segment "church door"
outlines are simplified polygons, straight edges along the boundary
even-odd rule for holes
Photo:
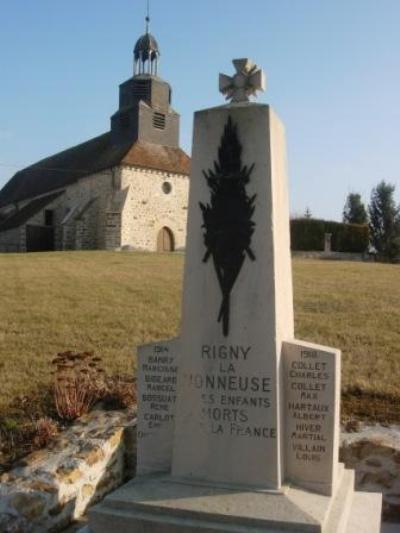
[[[159,232],[157,238],[157,252],[170,252],[174,251],[174,237],[172,231],[167,227],[163,227]]]
[[[26,252],[33,252],[54,251],[54,227],[50,226],[44,226],[26,225]]]

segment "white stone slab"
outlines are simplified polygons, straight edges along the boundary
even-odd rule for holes
[[[379,523],[380,514],[379,495],[353,492],[354,478],[353,471],[343,470],[335,497],[323,496],[300,489],[288,488],[282,493],[272,493],[261,491],[232,490],[194,484],[178,483],[168,477],[156,476],[149,476],[133,480],[105,498],[101,505],[90,509],[91,527],[94,533],[107,533],[117,527],[118,531],[148,531],[154,533],[193,533],[203,531],[210,533],[258,533],[262,532],[279,533],[379,533],[375,526]],[[367,521],[360,516],[363,510],[370,522],[371,529],[349,527],[350,523],[364,525]]]
[[[283,360],[285,392],[284,401],[285,449],[285,471],[286,479],[300,486],[323,494],[332,495],[336,486],[338,466],[340,423],[339,416],[340,394],[340,351],[315,344],[294,340],[296,341],[283,343]]]
[[[289,218],[284,129],[280,121],[268,105],[237,104],[198,112],[195,116],[192,167],[189,202],[188,236],[184,282],[181,366],[179,372],[176,425],[172,473],[176,477],[279,489],[281,485],[281,454],[278,371],[282,340],[293,338],[292,281],[290,251]],[[242,165],[255,165],[245,190],[249,197],[256,195],[253,220],[256,224],[250,247],[256,257],[254,261],[247,255],[231,292],[229,333],[226,337],[217,319],[222,299],[221,291],[212,257],[203,262],[206,253],[202,213],[199,203],[210,204],[210,191],[203,173],[213,169],[223,133],[229,117],[236,126],[242,149]]]
[[[138,398],[137,438],[137,474],[141,475],[156,472],[169,472],[171,467],[175,412],[178,350],[179,339],[174,339],[167,341],[161,341],[138,347],[138,363],[137,376]]]
[[[400,531],[400,525],[397,523],[395,528],[391,530],[381,525],[382,495],[379,493],[355,492],[353,497],[353,501],[347,526],[344,533],[395,533]]]

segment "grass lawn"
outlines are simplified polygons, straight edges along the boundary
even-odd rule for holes
[[[65,252],[34,254],[0,254],[0,372],[2,385],[0,389],[0,412],[16,395],[25,394],[51,381],[51,361],[57,352],[69,350],[92,350],[102,357],[105,369],[111,372],[131,373],[135,366],[135,347],[139,344],[176,335],[179,327],[183,256],[175,254],[152,254],[97,252]],[[337,347],[342,350],[342,386],[344,393],[344,409],[357,411],[362,415],[366,405],[384,405],[384,409],[394,412],[400,411],[400,265],[303,260],[297,259],[293,261],[296,332],[297,338]]]

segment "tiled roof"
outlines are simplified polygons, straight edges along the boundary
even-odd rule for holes
[[[106,133],[88,141],[42,160],[16,173],[0,192],[0,207],[64,188],[83,177],[121,164],[125,164],[181,174],[189,174],[190,158],[184,151],[179,148],[168,147],[149,143],[129,143],[122,145],[112,144],[110,133]]]
[[[135,142],[130,148],[121,161],[121,164],[129,165],[175,173],[189,175],[190,171],[190,158],[182,149],[142,142]]]

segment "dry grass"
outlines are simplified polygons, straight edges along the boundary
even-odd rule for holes
[[[0,371],[1,377],[0,412],[15,395],[26,393],[50,382],[50,362],[56,353],[63,351],[93,351],[102,357],[105,369],[114,373],[131,374],[135,365],[135,345],[176,335],[180,319],[180,303],[183,256],[175,254],[137,254],[102,252],[59,253],[19,255],[0,254],[1,283],[0,288]],[[343,354],[343,388],[360,396],[360,392],[386,397],[391,406],[400,399],[400,266],[326,261],[294,260],[296,334],[298,338],[342,348]]]
[[[400,265],[378,264],[370,263],[296,260],[294,264],[294,276],[296,333],[297,337],[342,349],[342,389],[347,390],[352,389],[372,393],[382,393],[400,396]]]
[[[383,422],[400,422],[400,265],[322,261],[294,260],[295,317],[297,337],[340,348],[342,352],[342,416],[345,421],[350,418],[364,419]]]

